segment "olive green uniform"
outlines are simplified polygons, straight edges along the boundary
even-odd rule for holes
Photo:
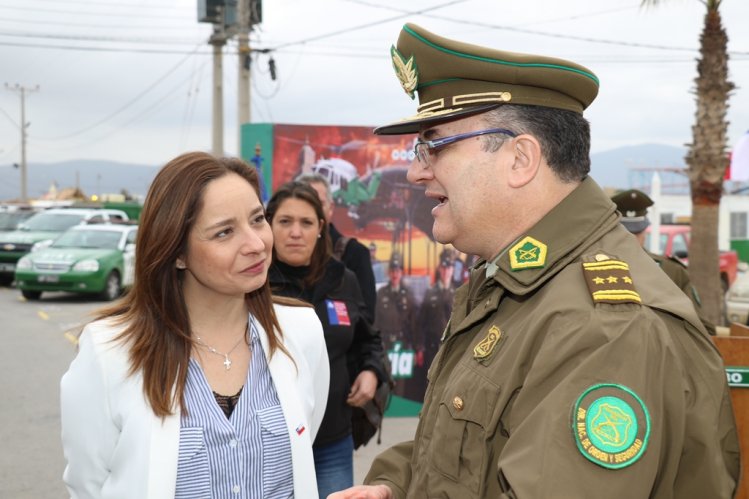
[[[740,471],[735,423],[722,361],[686,297],[658,268],[618,222],[615,206],[590,178],[526,233],[548,247],[543,267],[511,269],[512,246],[496,260],[496,273],[477,265],[468,283],[457,291],[451,321],[429,373],[429,384],[414,441],[400,444],[378,455],[364,483],[390,485],[396,498],[592,498],[732,498]],[[639,436],[625,453],[611,455],[610,465],[592,453],[578,419],[588,394],[608,389],[630,392],[628,416],[622,417]],[[615,277],[630,282],[619,291],[601,292],[593,281]],[[625,432],[630,430],[609,417],[600,428]],[[600,401],[620,400],[615,396],[596,400],[599,413],[611,416],[615,411],[603,411]],[[608,262],[628,270],[606,271]],[[583,430],[598,430],[583,423]]]
[[[703,316],[701,302],[698,292],[691,282],[687,269],[683,264],[674,258],[655,254],[648,251],[646,252],[655,260],[663,271],[691,300],[699,317],[709,334],[714,335],[716,334],[715,326],[707,319]]]

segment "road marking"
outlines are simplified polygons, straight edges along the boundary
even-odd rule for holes
[[[40,310],[40,311],[37,312],[37,315],[43,320],[49,320],[49,315],[45,312]]]
[[[64,337],[71,343],[76,346],[77,346],[79,342],[78,337],[73,334],[69,332],[64,332]]]

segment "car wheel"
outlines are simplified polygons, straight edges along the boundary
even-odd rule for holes
[[[119,273],[116,271],[112,271],[107,278],[105,287],[102,293],[102,298],[108,301],[112,301],[113,300],[120,296],[122,288],[121,287],[121,281]]]
[[[40,291],[22,290],[21,292],[23,297],[27,300],[39,300],[41,296],[42,292]]]

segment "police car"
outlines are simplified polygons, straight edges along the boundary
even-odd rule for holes
[[[121,294],[123,288],[132,285],[134,277],[135,244],[137,231],[137,225],[98,225],[76,226],[66,231],[48,247],[29,253],[18,261],[15,272],[16,286],[27,300],[38,300],[44,291],[62,291],[95,294],[106,300],[113,300]]]

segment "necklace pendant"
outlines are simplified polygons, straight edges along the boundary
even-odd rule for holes
[[[228,356],[229,355],[225,355],[225,359],[223,363],[227,371],[230,370],[232,362],[231,361]]]

